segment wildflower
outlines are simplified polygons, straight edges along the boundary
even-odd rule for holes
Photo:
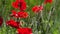
[[[34,6],[32,9],[33,12],[36,13],[37,13],[43,10],[43,6]]]
[[[13,16],[18,18],[18,15],[16,11],[14,10],[10,11],[13,13],[9,16]]]
[[[12,6],[15,8],[19,8],[21,10],[25,10],[27,6],[26,7],[26,2],[23,0],[16,0],[16,1],[12,3]]]
[[[28,13],[23,11],[19,11],[21,12],[18,12],[18,16],[21,18],[27,18],[28,17]]]
[[[19,28],[19,23],[14,21],[15,20],[10,19],[12,20],[7,21],[6,23],[7,25],[15,28]]]
[[[18,28],[17,30],[18,34],[31,34],[32,33],[32,29],[30,28]]]
[[[0,15],[0,26],[1,26],[3,22],[3,19]]]
[[[45,0],[44,3],[45,4],[50,3],[51,4],[53,0]]]

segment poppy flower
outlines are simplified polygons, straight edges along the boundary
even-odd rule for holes
[[[12,2],[12,6],[15,8],[19,8],[21,10],[25,10],[26,8],[26,2],[23,0],[17,0],[14,2]]]
[[[23,11],[19,11],[21,12],[18,12],[18,16],[21,18],[27,18],[28,17],[28,13]]]
[[[13,13],[9,16],[13,16],[18,18],[18,15],[16,11],[14,10],[10,11]]]
[[[44,6],[34,6],[32,9],[32,10],[34,13],[38,13],[38,12],[42,11],[43,7]]]
[[[38,6],[34,6],[32,9],[32,11],[36,13],[37,12],[39,12],[39,7]]]
[[[7,21],[6,24],[7,25],[15,28],[19,28],[19,23],[14,21],[15,20],[10,19],[12,20]]]
[[[1,26],[3,22],[3,19],[0,15],[0,26]]]
[[[51,4],[53,0],[45,0],[44,3],[45,4],[50,3]]]
[[[18,2],[24,2],[26,0],[15,0]]]
[[[31,34],[32,33],[32,29],[30,28],[18,28],[17,30],[18,34]]]
[[[42,11],[43,10],[43,6],[41,6],[43,5],[39,6],[39,11]]]

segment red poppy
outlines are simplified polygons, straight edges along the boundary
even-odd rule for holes
[[[44,6],[34,6],[32,9],[32,10],[34,13],[38,13],[38,12],[42,11],[43,7]]]
[[[44,3],[45,4],[50,3],[51,4],[53,0],[45,0]]]
[[[43,6],[41,6],[43,5],[39,6],[39,11],[42,11],[43,10]]]
[[[28,17],[28,13],[23,11],[19,11],[21,12],[18,12],[18,16],[21,18],[27,18]]]
[[[0,26],[1,26],[3,22],[3,19],[0,15]]]
[[[15,8],[19,8],[21,10],[25,10],[26,8],[26,2],[23,0],[16,0],[16,1],[12,3],[12,6]]]
[[[33,12],[35,13],[39,12],[39,7],[38,6],[34,6],[32,9]]]
[[[10,19],[12,20],[7,21],[6,23],[7,25],[15,28],[19,28],[19,23],[14,21],[15,20]]]
[[[10,15],[18,18],[18,15],[16,11],[14,10],[10,11],[13,13]]]
[[[18,28],[17,30],[18,34],[31,34],[32,33],[32,29],[30,28]]]
[[[24,3],[21,3],[20,10],[25,10],[26,8],[26,2],[22,2]]]
[[[24,2],[26,0],[15,0],[18,2]]]

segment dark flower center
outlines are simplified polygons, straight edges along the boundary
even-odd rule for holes
[[[22,2],[19,2],[18,6],[21,7],[22,6]]]

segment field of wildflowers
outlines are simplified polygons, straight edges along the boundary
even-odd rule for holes
[[[60,3],[59,5],[60,1],[60,0],[0,0],[0,34],[60,34]]]

